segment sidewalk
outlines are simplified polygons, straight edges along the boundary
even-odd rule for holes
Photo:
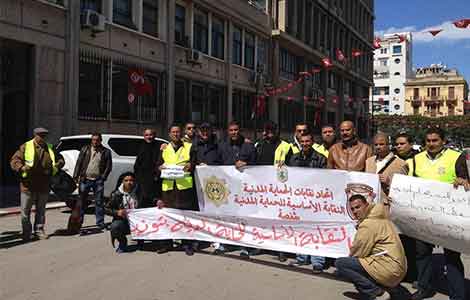
[[[8,208],[0,208],[0,217],[17,214],[20,214],[21,212],[21,207],[10,207]],[[48,202],[46,205],[46,209],[56,209],[66,207],[66,206],[65,202]],[[35,207],[33,206],[32,210],[33,212],[35,211]]]

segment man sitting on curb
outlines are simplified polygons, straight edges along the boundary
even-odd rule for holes
[[[387,212],[389,203],[379,204],[368,203],[366,198],[358,193],[350,197],[349,202],[353,215],[358,220],[357,231],[353,244],[350,250],[350,256],[336,259],[337,274],[351,281],[362,296],[366,299],[391,299],[390,294],[385,290],[397,287],[406,274],[407,269],[407,265],[403,247],[393,224],[388,218]]]

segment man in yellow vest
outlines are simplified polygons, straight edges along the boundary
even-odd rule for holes
[[[161,158],[157,164],[162,180],[162,199],[157,201],[157,206],[177,209],[190,210],[198,210],[198,205],[193,188],[193,181],[192,172],[195,164],[194,157],[191,156],[191,152],[192,144],[182,141],[182,131],[180,126],[176,124],[172,124],[169,129],[169,134],[170,142],[162,152]],[[183,247],[187,255],[193,255],[194,251],[192,241],[183,241]],[[165,241],[157,252],[161,254],[167,252],[172,246],[170,241]]]
[[[21,209],[22,237],[25,242],[30,241],[32,237],[32,226],[30,218],[31,209],[34,202],[36,208],[34,228],[34,235],[40,239],[47,239],[48,237],[44,230],[46,205],[50,191],[49,184],[50,178],[56,174],[58,170],[64,165],[63,159],[56,156],[52,144],[47,144],[45,140],[48,134],[48,130],[44,128],[34,128],[34,138],[22,145],[13,155],[10,162],[11,168],[18,173],[20,177],[21,199]]]
[[[418,154],[413,158],[407,161],[409,169],[409,175],[421,178],[439,181],[452,184],[456,187],[462,185],[466,191],[470,190],[469,177],[468,171],[466,165],[465,156],[458,152],[445,147],[445,136],[444,131],[438,128],[432,128],[427,131],[425,136],[426,150]],[[419,300],[432,297],[434,293],[432,285],[433,270],[432,265],[432,256],[434,245],[420,240],[416,240],[416,262],[418,274],[418,291],[412,295],[411,300]],[[464,267],[460,257],[460,253],[448,249],[444,249],[445,262],[447,273],[449,296],[451,300],[465,300],[465,290]]]

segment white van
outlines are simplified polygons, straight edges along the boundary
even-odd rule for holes
[[[122,173],[129,171],[133,171],[134,164],[141,144],[143,140],[143,136],[111,134],[102,134],[102,145],[110,149],[112,156],[112,170],[104,186],[104,197],[109,197],[111,193],[115,188],[119,177]],[[65,161],[63,169],[68,174],[73,177],[74,170],[79,153],[82,147],[91,143],[91,134],[87,135],[81,135],[61,137],[56,149],[63,157]],[[166,140],[159,138],[155,138],[159,145],[169,143]],[[78,195],[78,189],[72,194],[74,195]]]

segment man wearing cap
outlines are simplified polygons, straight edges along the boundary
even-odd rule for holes
[[[218,148],[217,138],[213,131],[212,125],[207,122],[203,122],[199,127],[197,131],[197,137],[192,145],[191,152],[193,152],[192,156],[190,156],[194,158],[195,165],[217,165],[221,164],[221,160],[220,155]]]
[[[24,242],[30,241],[32,236],[32,229],[34,229],[34,235],[40,239],[47,239],[48,237],[44,230],[45,220],[45,211],[50,189],[49,184],[50,178],[55,175],[60,168],[64,166],[64,160],[56,155],[51,144],[47,144],[45,140],[48,134],[48,130],[42,127],[33,129],[34,138],[22,145],[14,154],[11,159],[10,164],[12,169],[19,174],[20,178],[21,198],[21,208],[22,238]],[[30,218],[31,209],[34,202],[36,208],[34,228],[32,226]]]

